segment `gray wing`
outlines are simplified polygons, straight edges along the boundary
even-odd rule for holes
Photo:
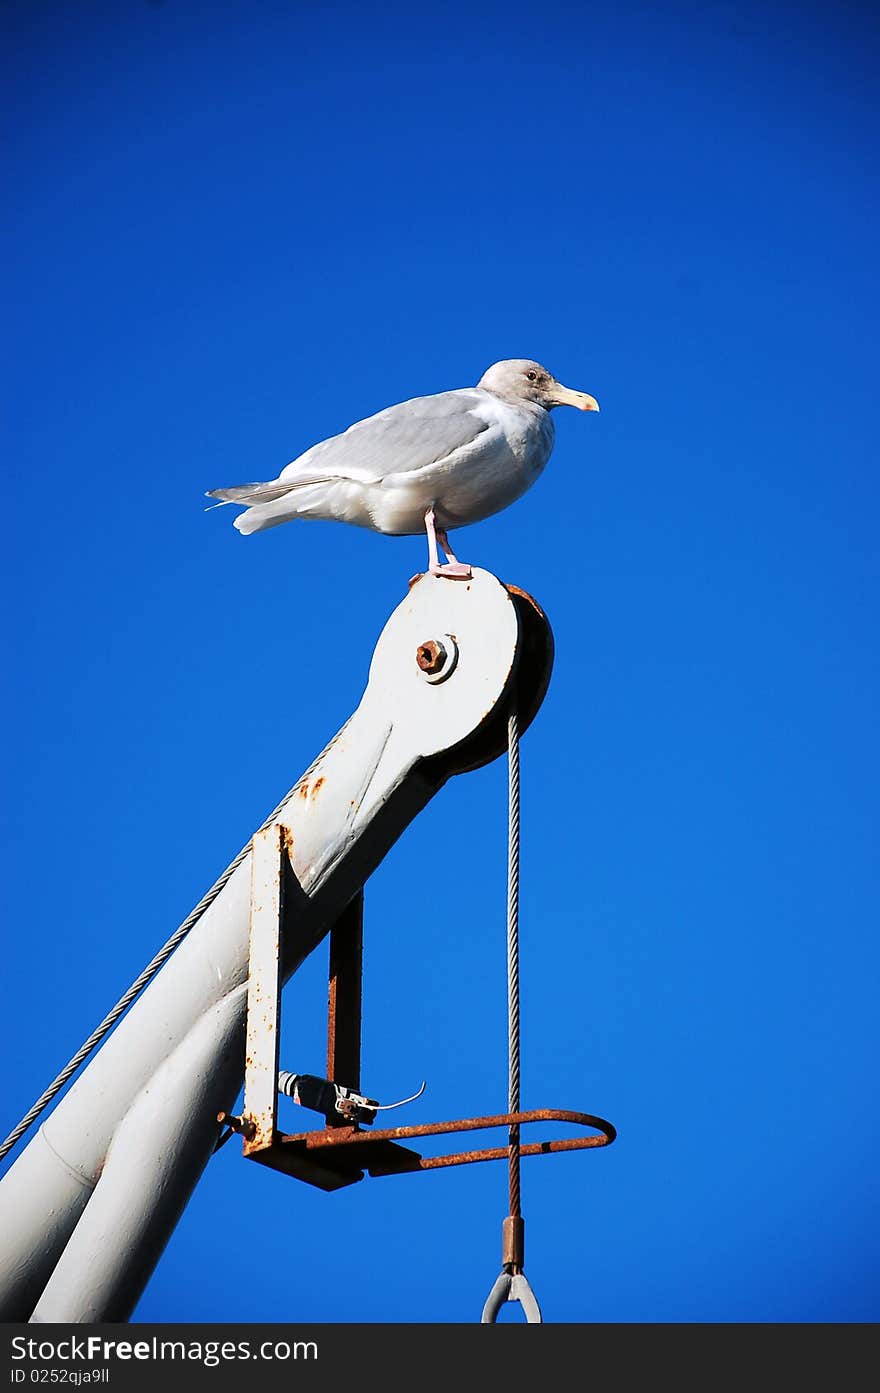
[[[283,469],[277,482],[293,487],[303,484],[343,479],[366,484],[378,483],[392,475],[407,475],[438,462],[470,444],[491,427],[491,417],[480,409],[486,395],[478,389],[462,389],[414,399],[393,406],[354,424],[345,431],[314,446]]]

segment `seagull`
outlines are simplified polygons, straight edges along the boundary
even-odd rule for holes
[[[448,530],[480,521],[513,503],[534,483],[548,462],[556,436],[550,410],[564,404],[586,411],[600,410],[594,396],[562,386],[540,363],[522,358],[499,361],[486,371],[476,386],[411,399],[387,408],[314,445],[285,467],[275,480],[210,490],[206,496],[247,508],[233,520],[237,531],[247,535],[298,518],[344,521],[391,536],[427,534],[429,573],[454,579],[469,579],[472,569],[456,557],[448,544]],[[447,560],[439,560],[438,543]]]

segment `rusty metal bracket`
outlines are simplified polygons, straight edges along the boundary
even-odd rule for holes
[[[542,1122],[558,1121],[596,1129],[598,1135],[563,1138],[522,1144],[520,1149],[522,1156],[534,1156],[606,1146],[616,1138],[616,1131],[610,1122],[587,1113],[558,1109],[539,1109],[511,1114],[491,1115],[366,1132],[354,1127],[335,1128],[282,1136],[278,1140],[286,1146],[324,1155],[332,1148],[347,1148],[350,1156],[356,1155],[372,1176],[376,1176],[412,1170],[427,1170],[482,1161],[506,1159],[509,1153],[508,1145],[418,1158],[418,1164],[387,1165],[380,1157],[385,1144],[439,1136]],[[376,1143],[376,1160],[371,1156],[372,1148]]]
[[[319,1130],[287,1135],[278,1130],[278,1050],[281,1020],[281,981],[287,841],[282,826],[272,825],[253,838],[250,957],[244,1106],[240,1118],[220,1113],[218,1120],[243,1136],[243,1156],[329,1191],[361,1181],[366,1170],[373,1178],[509,1158],[509,1145],[425,1157],[403,1143],[425,1138],[538,1123],[561,1122],[590,1129],[594,1134],[520,1144],[521,1157],[608,1146],[617,1134],[611,1122],[586,1112],[550,1108],[367,1131],[341,1117]],[[353,899],[330,932],[327,1080],[354,1090],[360,1089],[363,926],[363,892]]]
[[[535,1123],[557,1121],[595,1129],[597,1135],[553,1139],[520,1145],[521,1156],[537,1156],[605,1146],[614,1141],[617,1133],[610,1122],[589,1114],[563,1109],[539,1109],[512,1114],[492,1115],[366,1132],[355,1126],[329,1128],[291,1135],[279,1135],[269,1153],[249,1147],[248,1155],[327,1189],[361,1181],[365,1169],[372,1177],[418,1172],[477,1162],[508,1159],[509,1146],[424,1156],[400,1143],[431,1137]],[[319,1172],[336,1183],[323,1187]]]

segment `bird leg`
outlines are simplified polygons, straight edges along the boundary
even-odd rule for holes
[[[472,571],[470,566],[457,560],[450,548],[445,531],[435,529],[435,516],[433,507],[429,507],[425,514],[425,526],[427,535],[429,558],[429,572],[434,575],[463,579],[471,579]],[[437,545],[438,541],[448,559],[446,564],[440,564]]]
[[[464,565],[466,571],[470,574],[472,569],[465,563],[460,563],[452,551],[448,541],[447,532],[437,529],[436,536],[439,544],[446,556],[448,562],[456,566]]]

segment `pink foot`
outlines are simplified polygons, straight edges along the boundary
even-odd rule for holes
[[[430,574],[455,579],[472,579],[472,570],[470,566],[456,561],[444,564],[434,563],[429,566]]]

